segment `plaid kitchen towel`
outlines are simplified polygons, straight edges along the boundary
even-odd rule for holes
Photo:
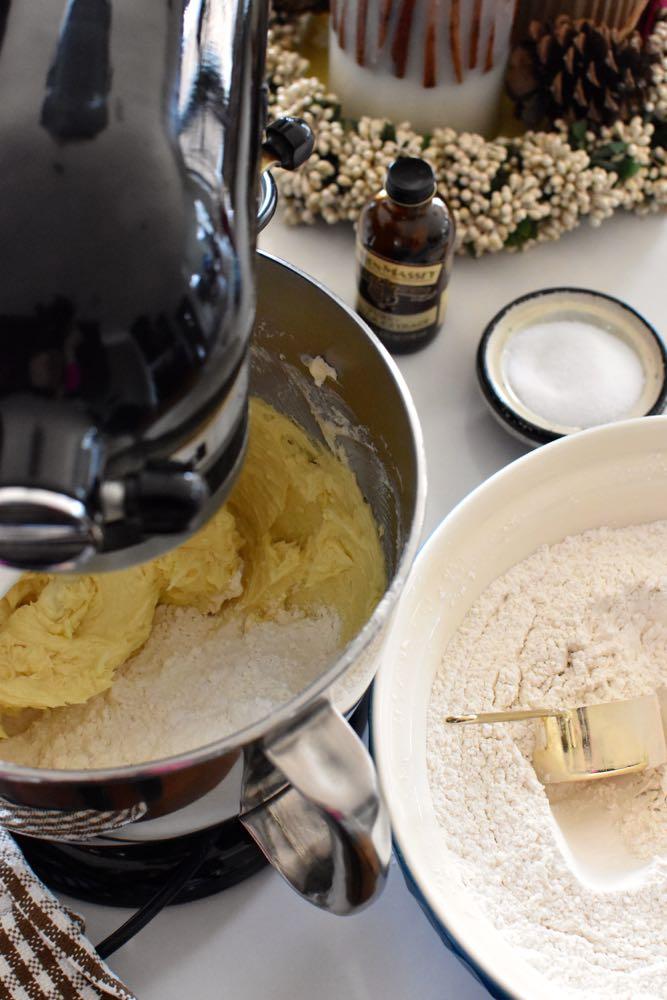
[[[81,918],[64,908],[53,895],[36,877],[26,863],[19,849],[9,834],[0,828],[0,999],[9,1000],[136,1000],[97,955],[92,945],[84,935],[84,924]]]

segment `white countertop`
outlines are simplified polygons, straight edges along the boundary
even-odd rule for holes
[[[111,965],[141,1000],[406,1000],[481,1000],[489,995],[443,946],[403,883],[399,868],[393,863],[388,887],[377,904],[356,917],[338,918],[323,914],[296,897],[275,873],[268,870],[215,897],[167,910],[111,959]],[[591,287],[624,298],[667,336],[667,219],[625,217],[612,220],[598,230],[584,228],[560,241],[517,255],[503,254],[478,261],[456,259],[445,328],[434,343],[420,353],[399,360],[423,422],[430,484],[425,532],[430,532],[454,504],[482,480],[524,451],[488,416],[475,384],[474,355],[481,332],[495,312],[514,297],[542,286],[567,285]],[[351,303],[354,292],[353,236],[349,227],[286,228],[276,218],[262,238],[263,248],[298,265]],[[90,939],[98,941],[122,922],[128,912],[67,901],[86,917]]]

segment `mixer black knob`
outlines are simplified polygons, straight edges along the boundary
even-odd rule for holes
[[[266,127],[266,139],[262,147],[267,166],[279,166],[284,169],[293,170],[301,166],[310,156],[314,147],[314,134],[309,125],[302,119],[290,116],[285,116],[274,121]]]

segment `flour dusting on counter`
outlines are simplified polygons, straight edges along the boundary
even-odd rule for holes
[[[563,707],[601,703],[652,693],[667,682],[667,521],[619,529],[596,529],[541,549],[494,582],[477,600],[449,644],[433,686],[429,712],[427,747],[429,780],[445,852],[455,863],[463,884],[481,911],[525,960],[551,981],[560,997],[593,1000],[663,1000],[667,995],[667,938],[663,908],[667,891],[667,771],[665,767],[590,784],[554,786],[549,792],[538,781],[531,762],[536,732],[534,723],[453,728],[443,721],[449,713],[534,706]]]

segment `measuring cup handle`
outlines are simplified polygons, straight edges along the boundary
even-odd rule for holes
[[[338,711],[325,701],[264,745],[262,754],[288,782],[268,800],[243,813],[240,819],[271,863],[297,892],[314,904],[332,913],[349,914],[368,904],[381,890],[385,882],[391,854],[391,834],[387,810],[382,800],[374,767],[365,747]]]

